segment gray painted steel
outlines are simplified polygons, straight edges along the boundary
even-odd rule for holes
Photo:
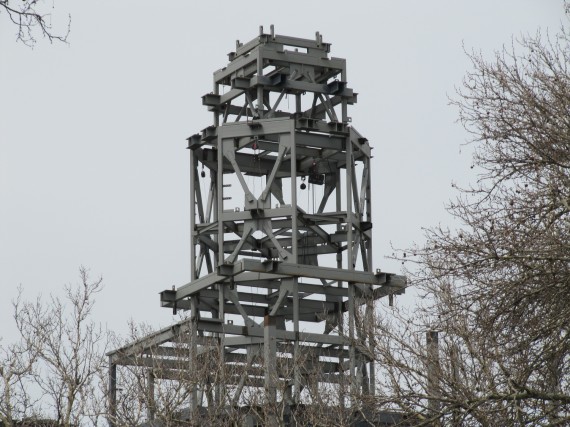
[[[225,378],[224,383],[211,384],[217,399],[231,398],[228,404],[239,404],[243,387],[264,387],[268,399],[277,399],[276,387],[287,387],[282,397],[292,404],[301,404],[301,392],[315,371],[320,383],[338,384],[339,401],[350,401],[356,396],[375,393],[375,374],[370,335],[362,326],[372,320],[374,299],[405,292],[406,278],[375,270],[372,252],[372,215],[371,148],[367,139],[352,127],[347,107],[357,102],[357,95],[347,85],[345,59],[329,57],[330,45],[317,33],[314,40],[277,35],[272,31],[244,44],[237,42],[236,51],[229,54],[230,64],[214,73],[213,91],[203,96],[202,103],[212,112],[213,124],[189,138],[191,209],[191,282],[160,293],[161,306],[175,310],[189,310],[188,319],[109,354],[111,366],[133,364],[155,368],[152,384],[160,378],[184,378],[184,371],[215,346],[222,362],[242,367],[240,375]],[[192,395],[191,410],[204,404],[197,385]],[[116,375],[113,369],[110,380],[112,401],[115,405]],[[262,360],[263,368],[252,363],[253,358]],[[276,367],[290,364],[291,370]]]

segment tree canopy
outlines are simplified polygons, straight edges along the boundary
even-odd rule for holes
[[[438,360],[428,360],[433,354],[425,351],[418,340],[408,340],[402,328],[392,328],[384,321],[381,328],[390,338],[379,353],[395,381],[390,385],[400,408],[424,413],[426,422],[451,422],[463,425],[561,425],[570,422],[570,304],[570,73],[570,40],[568,30],[564,28],[555,35],[528,36],[514,41],[489,60],[475,52],[469,54],[473,68],[467,75],[451,102],[459,111],[459,119],[470,135],[474,151],[473,164],[479,178],[471,187],[458,188],[458,196],[447,208],[460,225],[456,230],[440,227],[427,228],[425,245],[412,248],[399,256],[407,263],[411,281],[430,297],[419,323],[422,327],[440,332]],[[427,390],[428,374],[419,367],[438,366],[438,383],[435,389]],[[410,363],[396,364],[397,353],[412,355]]]

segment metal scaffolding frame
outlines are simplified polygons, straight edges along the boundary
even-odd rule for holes
[[[240,405],[240,394],[245,387],[263,388],[267,401],[283,400],[294,406],[300,404],[310,376],[318,373],[318,384],[335,384],[339,392],[338,405],[354,405],[355,396],[374,395],[376,378],[370,329],[364,326],[372,320],[375,300],[404,292],[406,278],[373,269],[372,226],[371,148],[368,141],[351,125],[347,107],[357,102],[357,94],[347,86],[346,60],[329,56],[330,46],[318,32],[313,40],[276,35],[272,26],[269,34],[262,32],[247,44],[236,42],[236,51],[229,54],[229,65],[214,73],[213,91],[201,99],[213,116],[213,124],[187,139],[190,158],[191,277],[189,283],[160,293],[161,306],[190,312],[185,320],[110,353],[110,410],[114,414],[117,388],[116,368],[123,364],[149,367],[149,389],[158,378],[182,378],[187,370],[203,364],[214,349],[219,363],[241,368],[210,385],[211,399],[228,399],[227,405]],[[202,389],[195,384],[189,404],[189,414],[208,404]],[[158,365],[169,369],[153,370]]]

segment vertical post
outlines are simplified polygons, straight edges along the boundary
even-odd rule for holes
[[[367,170],[366,177],[365,203],[364,203],[366,215],[365,218],[366,221],[372,222],[372,190],[371,192],[372,173],[370,157],[367,157],[364,161],[364,167]],[[371,296],[367,303],[366,311],[370,310],[367,317],[368,339],[368,343],[371,354],[374,354],[374,349],[375,331],[373,325],[375,324],[374,319],[375,310],[374,309],[374,300]],[[376,372],[374,359],[369,362],[369,379],[370,383],[369,390],[370,394],[374,397],[376,389]],[[368,268],[370,272],[374,271],[372,251],[373,251],[371,234],[370,237],[366,239],[365,244]]]
[[[197,173],[198,163],[193,150],[190,150],[190,187],[191,191],[190,210],[190,225],[191,245],[190,249],[191,261],[191,272],[190,281],[197,280],[199,273],[196,269],[196,250],[194,242],[194,238],[196,217],[196,208],[195,197],[197,197],[196,190],[196,186],[200,185],[197,179]],[[188,372],[190,373],[195,372],[196,367],[197,343],[197,322],[198,316],[195,297],[190,297],[190,320],[191,324],[190,339],[190,352]],[[190,380],[192,389],[190,396],[190,412],[189,416],[191,420],[195,416],[198,405],[197,390],[197,384],[194,378],[190,374]],[[214,112],[215,118],[218,112]],[[218,203],[215,199],[213,203]],[[216,264],[217,259],[213,260]],[[218,86],[214,83],[215,87]]]
[[[426,363],[427,373],[427,383],[428,407],[431,415],[434,416],[439,411],[440,407],[439,401],[437,400],[439,396],[439,356],[438,333],[439,332],[431,330],[426,332],[426,347],[427,359]]]
[[[337,168],[336,171],[335,194],[336,202],[336,211],[339,212],[343,211],[341,190],[342,186],[341,172],[341,168]],[[344,372],[342,369],[339,373],[340,377],[339,390],[339,401],[341,410],[344,410],[346,397],[346,385]],[[344,328],[344,324],[343,301],[341,296],[339,299],[337,306],[338,326],[339,333],[342,337],[345,331]],[[336,268],[340,269],[343,268],[343,254],[341,250],[339,250],[336,255]],[[339,356],[339,365],[340,367],[344,366],[344,358]],[[343,286],[343,282],[338,280],[337,285],[341,289]],[[337,232],[342,232],[340,223],[337,227]]]
[[[354,210],[355,208],[353,198],[353,175],[354,162],[351,138],[347,136],[346,141],[346,196],[347,234],[347,269],[352,270],[356,269],[353,263],[353,252],[355,251],[354,244],[354,234],[353,230],[354,222]]]
[[[190,417],[195,416],[198,406],[198,395],[197,378],[194,376],[197,370],[196,362],[197,356],[197,328],[198,316],[196,302],[196,297],[190,297],[191,322],[190,339],[190,352],[188,372],[190,373],[191,392],[190,399]]]
[[[224,201],[223,200],[223,183],[224,179],[223,174],[223,169],[224,157],[223,153],[225,141],[223,135],[223,127],[218,127],[218,136],[217,141],[218,145],[217,156],[217,173],[216,184],[217,188],[215,202],[216,200],[216,215],[214,219],[217,223],[218,232],[216,238],[216,242],[218,246],[217,257],[217,261],[216,265],[224,265],[224,235],[223,212]]]
[[[110,427],[116,427],[117,405],[117,366],[113,362],[111,357],[109,357],[109,378],[108,391],[109,395],[108,397],[109,413],[108,422]]]
[[[366,221],[372,222],[372,195],[371,186],[372,176],[371,161],[370,157],[367,157],[364,164],[364,168],[366,168],[368,172],[366,175],[366,190],[365,203],[366,217]],[[373,271],[372,243],[371,236],[367,241],[367,251],[369,271]]]
[[[264,89],[263,85],[258,85],[257,90],[257,102],[258,118],[263,118],[264,117],[263,113],[264,109],[263,104]],[[257,75],[260,79],[263,74],[263,50],[258,48],[257,69]]]
[[[358,362],[360,373],[359,379],[361,387],[360,388],[362,395],[365,396],[369,395],[370,391],[369,389],[370,383],[368,372],[368,369],[366,361],[362,355],[358,353],[357,359],[358,357]],[[362,339],[363,343],[365,343],[365,338]]]
[[[196,204],[195,200],[196,196],[195,186],[200,184],[196,181],[197,171],[197,161],[194,154],[194,152],[191,148],[189,151],[190,161],[190,262],[191,268],[190,281],[197,279],[196,264],[196,250],[194,242],[194,237],[196,216]]]
[[[353,257],[354,249],[354,237],[353,226],[354,222],[353,187],[353,162],[352,143],[349,136],[346,139],[346,181],[345,185],[346,189],[347,239],[347,249],[346,253],[348,270],[354,270]],[[348,312],[349,320],[348,324],[349,330],[348,332],[350,344],[349,350],[350,384],[351,401],[353,405],[357,391],[356,376],[355,328],[355,318],[356,314],[355,301],[355,293],[354,284],[348,283],[348,304],[349,308]]]
[[[288,138],[288,143],[290,147],[291,163],[290,171],[291,179],[291,185],[290,189],[291,193],[291,215],[292,251],[293,259],[289,262],[297,263],[299,262],[298,255],[298,241],[299,235],[297,213],[298,206],[297,205],[297,168],[295,128],[295,121],[290,121],[290,134],[285,138]],[[280,139],[283,140],[284,136]],[[281,143],[285,143],[282,140]]]
[[[214,126],[219,126],[219,111],[215,110],[213,112],[213,118]],[[216,78],[214,73],[213,89],[213,93],[216,95],[219,95],[219,85],[216,81],[215,78]]]
[[[291,165],[291,215],[292,250],[293,258],[292,262],[299,263],[298,239],[300,236],[298,225],[297,210],[297,172],[295,126],[295,122],[291,120],[290,132],[289,139],[290,137]],[[300,361],[299,326],[299,319],[300,315],[298,279],[293,277],[292,297],[293,299],[293,329],[295,334],[293,354],[293,400],[295,404],[299,403],[300,399],[301,376],[300,371]]]
[[[348,304],[349,308],[348,312],[349,320],[348,318],[349,338],[349,365],[350,373],[349,377],[350,389],[350,396],[351,406],[355,406],[355,399],[357,394],[356,373],[356,362],[355,339],[355,289],[353,284],[349,282],[348,285]]]
[[[459,370],[459,366],[460,360],[459,350],[456,344],[452,344],[450,351],[450,358],[452,374],[452,377],[456,387],[460,387],[461,381]],[[452,415],[451,419],[452,425],[460,425],[460,412],[457,408],[452,411]]]
[[[301,353],[300,355],[301,347],[299,341],[299,293],[298,278],[293,278],[293,327],[295,336],[294,341],[293,368],[293,373],[294,377],[293,379],[294,391],[293,400],[295,404],[300,403],[301,374],[300,370],[301,358]]]
[[[374,302],[371,298],[367,302],[366,310],[371,312],[367,316],[367,321],[365,326],[367,329],[367,334],[369,351],[374,354],[374,321]],[[371,396],[374,396],[375,394],[376,381],[375,380],[376,376],[375,363],[373,358],[369,363],[369,392]],[[366,340],[366,336],[364,339]]]
[[[267,412],[266,425],[272,427],[277,425],[277,416],[275,411],[277,396],[277,385],[278,377],[276,361],[276,331],[275,318],[267,313],[264,318],[264,365],[265,393]]]
[[[225,332],[221,332],[217,334],[218,339],[216,343],[217,345],[219,369],[219,378],[218,383],[215,388],[215,400],[218,407],[223,406],[226,393],[226,382],[225,345]],[[221,283],[217,285],[219,288],[218,313],[218,317],[224,325],[225,322],[225,286],[229,286],[227,284]],[[234,286],[233,279],[230,286]]]
[[[155,391],[154,393],[155,385],[155,376],[153,371],[150,368],[148,371],[148,395],[147,399],[148,399],[147,415],[149,422],[155,419],[156,408],[155,401]]]

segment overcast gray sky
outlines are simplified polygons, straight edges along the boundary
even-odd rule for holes
[[[63,285],[77,282],[79,265],[89,267],[93,276],[103,275],[105,288],[98,298],[97,318],[117,332],[124,332],[129,318],[163,327],[172,321],[168,310],[159,308],[158,292],[189,281],[189,170],[185,138],[211,124],[211,116],[201,104],[201,96],[211,91],[212,73],[227,64],[227,53],[235,49],[235,40],[247,41],[257,36],[259,25],[275,25],[275,33],[313,39],[316,30],[332,45],[331,56],[347,58],[349,86],[359,93],[358,103],[351,108],[352,123],[374,146],[373,175],[375,268],[399,273],[400,265],[383,257],[391,253],[390,243],[400,248],[422,240],[422,227],[449,222],[443,206],[453,195],[451,181],[471,181],[469,149],[461,148],[468,136],[455,121],[457,113],[447,102],[470,65],[462,47],[480,49],[489,57],[515,36],[539,30],[556,32],[564,19],[562,0],[454,1],[315,1],[261,2],[172,0],[165,3],[128,0],[73,1],[53,0],[53,26],[63,27],[69,13],[73,17],[69,45],[39,42],[33,50],[15,41],[15,29],[0,12],[0,328],[0,335],[10,342],[15,336],[10,304],[21,283],[28,298],[60,291]]]

